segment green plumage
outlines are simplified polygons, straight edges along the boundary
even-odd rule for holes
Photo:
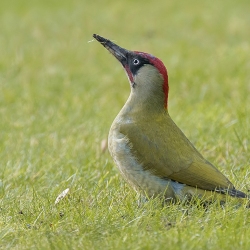
[[[134,116],[133,122],[120,125],[120,132],[127,137],[131,151],[138,161],[138,162],[142,163],[143,168],[162,178],[166,178],[195,187],[207,190],[224,189],[234,189],[233,184],[209,162],[205,160],[171,119],[166,111],[164,111],[156,117],[144,117]]]

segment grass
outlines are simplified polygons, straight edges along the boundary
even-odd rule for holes
[[[150,52],[163,60],[168,69],[170,86],[169,111],[172,117],[198,149],[230,179],[238,189],[247,192],[249,185],[249,173],[250,85],[249,4],[248,0],[232,1],[161,1],[156,2],[142,1],[65,1],[9,1],[3,0],[0,4],[0,25],[1,29],[0,44],[0,170],[0,249],[198,249],[250,249],[250,211],[243,207],[237,208],[230,202],[223,208],[216,203],[205,209],[200,206],[179,204],[162,207],[160,200],[154,199],[138,207],[136,195],[121,178],[108,152],[101,151],[101,142],[106,139],[111,123],[129,95],[129,86],[121,66],[96,42],[90,42],[93,32],[112,39],[125,48]],[[55,199],[65,188],[70,188],[70,194],[55,207]]]

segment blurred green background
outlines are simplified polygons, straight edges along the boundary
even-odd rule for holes
[[[152,53],[163,61],[168,69],[170,89],[169,110],[172,117],[198,149],[243,191],[247,191],[249,184],[249,173],[250,81],[250,4],[248,0],[230,1],[146,1],[93,1],[81,0],[65,1],[45,0],[41,1],[1,0],[0,5],[0,201],[0,248],[37,249],[50,248],[99,248],[102,241],[104,248],[145,249],[170,246],[175,247],[214,249],[221,242],[221,247],[237,247],[238,240],[226,240],[222,231],[223,240],[219,239],[210,242],[191,240],[190,226],[183,226],[181,209],[171,208],[164,214],[178,225],[165,236],[165,218],[155,216],[153,234],[150,230],[149,221],[132,223],[135,218],[141,218],[142,208],[137,208],[135,195],[123,181],[107,151],[102,152],[101,145],[107,137],[110,125],[129,95],[129,84],[121,66],[100,44],[93,40],[92,34],[97,33],[115,42],[124,48]],[[71,194],[55,208],[54,201],[59,193],[69,186]],[[219,229],[212,221],[203,237],[218,234]],[[245,230],[241,235],[247,235],[247,219],[239,226]],[[206,225],[206,221],[194,216],[189,221],[200,221]],[[227,233],[234,235],[235,220]],[[177,237],[182,230],[186,245]],[[249,240],[243,241],[243,247],[248,247]],[[157,207],[154,213],[158,214],[161,210]],[[191,229],[200,233],[199,227]],[[236,219],[241,222],[242,214]]]

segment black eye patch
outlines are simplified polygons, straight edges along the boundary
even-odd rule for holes
[[[138,71],[142,66],[146,64],[150,64],[149,60],[138,55],[135,56],[130,58],[129,59],[129,67],[133,75],[136,75]]]

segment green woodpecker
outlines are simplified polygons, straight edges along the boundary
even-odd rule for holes
[[[128,183],[138,192],[148,197],[154,197],[162,194],[167,200],[177,201],[196,196],[206,199],[212,195],[218,196],[223,198],[224,194],[240,198],[247,198],[246,194],[240,191],[236,190],[234,186],[221,172],[202,156],[173,121],[170,116],[167,109],[169,88],[167,71],[162,61],[150,54],[136,51],[130,51],[120,47],[109,40],[95,34],[92,36],[99,42],[121,63],[125,70],[130,83],[131,91],[128,99],[111,126],[108,139],[108,144],[110,153],[121,173]]]

